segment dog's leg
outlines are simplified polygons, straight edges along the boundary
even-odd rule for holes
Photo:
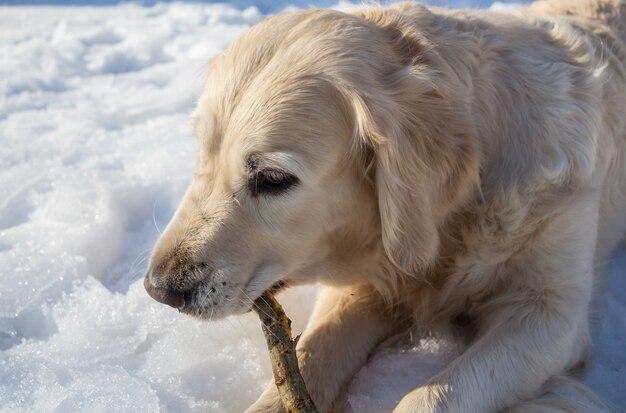
[[[535,397],[545,381],[555,374],[565,369],[572,361],[578,327],[561,315],[545,318],[537,313],[542,310],[521,307],[495,310],[508,313],[508,317],[491,324],[484,335],[462,355],[450,364],[444,371],[433,378],[427,384],[416,389],[404,397],[395,409],[395,413],[495,413],[520,401]]]
[[[359,368],[364,365],[369,354],[375,346],[393,330],[393,322],[386,315],[387,311],[379,294],[371,289],[355,288],[338,289],[334,288],[323,288],[311,318],[298,344],[298,358],[303,378],[319,412],[327,412],[346,383]],[[256,403],[248,409],[245,413],[268,412],[283,412],[275,384],[272,382]]]
[[[544,383],[551,377],[565,371],[581,358],[588,344],[588,307],[592,291],[594,246],[596,241],[597,202],[586,197],[553,215],[520,254],[506,264],[507,277],[500,282],[505,285],[481,309],[478,321],[479,330],[475,340],[466,351],[436,376],[404,397],[395,409],[395,413],[422,413],[426,412],[451,413],[495,413],[515,404],[538,396]]]
[[[542,390],[542,395],[529,401],[523,402],[506,410],[504,413],[569,413],[573,412],[578,413],[617,413],[617,409],[611,406],[603,400],[587,386],[581,381],[569,376],[562,375],[553,377],[547,382]]]

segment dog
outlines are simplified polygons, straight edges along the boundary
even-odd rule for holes
[[[626,0],[547,0],[507,14],[481,10],[430,9],[413,3],[355,9],[349,13],[332,10],[306,10],[280,14],[255,25],[210,63],[210,72],[193,116],[194,134],[200,142],[196,174],[176,213],[155,246],[144,285],[152,297],[196,318],[215,319],[247,312],[264,290],[320,282],[320,295],[298,346],[298,358],[305,381],[319,412],[337,411],[347,383],[381,342],[412,327],[431,332],[463,324],[468,347],[441,372],[406,395],[395,407],[394,413],[455,412],[465,413],[579,411],[551,390],[564,385],[583,391],[586,387],[569,374],[585,362],[590,344],[589,305],[609,255],[626,233]],[[276,386],[272,383],[248,412],[282,412]]]

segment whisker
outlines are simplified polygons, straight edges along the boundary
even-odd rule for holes
[[[149,254],[148,254],[143,257],[144,258],[139,259],[140,256],[137,257],[131,265],[129,269],[130,274],[131,273],[135,273],[133,272],[138,271],[139,267],[149,258]]]
[[[241,287],[238,287],[238,288],[242,293],[250,302],[253,306],[270,318],[274,319],[273,318],[272,316],[263,310],[255,304],[253,299],[248,295],[245,292]],[[261,298],[269,307],[269,304],[261,297]]]
[[[260,311],[273,320],[275,320],[276,319],[263,310],[253,302],[249,296],[242,290],[240,289],[242,292],[246,297],[241,297],[243,298],[247,298],[248,301],[252,306]],[[279,340],[279,336],[278,338],[271,330],[267,330],[278,340]],[[244,301],[242,301],[242,303],[247,303]]]
[[[144,257],[144,254],[146,254],[150,252],[151,250],[151,248],[149,248],[140,252],[139,252],[129,267],[130,271],[132,271],[137,263],[138,259],[139,260],[142,262],[149,256],[145,255]],[[143,255],[143,259],[142,257]]]
[[[158,226],[156,220],[155,213],[157,200],[155,200],[153,206],[153,212],[152,216],[154,225],[156,229],[159,234],[162,234],[162,232]]]

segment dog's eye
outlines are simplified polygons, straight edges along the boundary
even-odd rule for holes
[[[248,185],[253,196],[257,196],[259,194],[275,194],[282,193],[299,182],[298,178],[293,175],[282,171],[270,169],[267,169],[256,172],[251,178]]]

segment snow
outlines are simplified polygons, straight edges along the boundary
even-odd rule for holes
[[[236,0],[219,3],[159,3],[149,0],[134,5],[113,0],[92,0],[90,6],[70,7],[74,0],[47,0],[45,6],[0,6],[0,280],[0,412],[239,412],[259,395],[271,375],[258,320],[251,314],[209,324],[190,319],[148,298],[141,284],[151,246],[167,223],[192,176],[196,143],[191,137],[189,116],[205,75],[205,63],[251,25],[295,2]],[[459,349],[444,341],[418,337],[379,351],[350,384],[349,401],[354,412],[387,412],[405,392],[443,367]],[[626,248],[617,252],[596,311],[594,365],[587,382],[619,408],[626,409]],[[315,286],[287,291],[280,299],[294,320],[295,331],[303,330]],[[457,6],[490,6],[490,1],[448,0],[430,4]],[[329,1],[300,1],[296,6],[335,4]],[[499,2],[495,7],[505,10],[512,6]],[[25,3],[17,0],[3,0],[0,4]]]

